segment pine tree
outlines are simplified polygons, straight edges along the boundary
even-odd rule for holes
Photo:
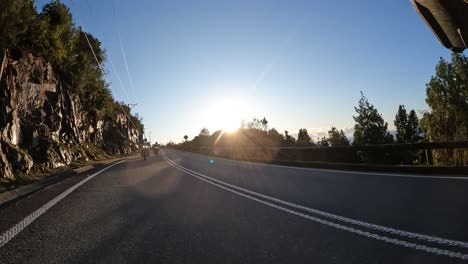
[[[376,144],[393,143],[393,136],[387,131],[388,124],[384,121],[382,117],[378,112],[376,108],[371,104],[361,91],[361,97],[359,101],[358,107],[354,107],[357,115],[352,117],[356,121],[354,135],[354,140],[353,144],[357,145],[362,144]]]
[[[349,141],[345,134],[344,134],[343,130],[338,131],[336,127],[332,127],[330,131],[328,131],[328,140],[331,146],[349,146]]]

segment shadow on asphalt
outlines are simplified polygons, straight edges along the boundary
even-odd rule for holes
[[[99,216],[78,224],[83,227],[91,227],[87,232],[103,233],[85,250],[70,256],[66,262],[91,263],[284,263],[324,262],[345,263],[361,263],[365,262],[396,263],[408,262],[439,263],[441,259],[432,255],[397,247],[397,250],[383,243],[361,238],[346,232],[338,231],[258,204],[219,189],[196,179],[173,168],[159,157],[145,161],[141,159],[125,163],[123,170],[130,174],[120,179],[118,174],[109,176],[121,181],[116,191],[121,192],[119,204],[108,211],[101,211]],[[386,256],[385,261],[379,256]]]

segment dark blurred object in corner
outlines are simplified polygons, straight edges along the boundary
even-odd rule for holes
[[[455,52],[462,52],[467,48],[468,36],[468,0],[410,0],[418,13],[434,33],[442,44],[447,48]]]

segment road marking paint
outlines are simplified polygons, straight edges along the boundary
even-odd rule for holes
[[[463,176],[459,177],[447,176],[438,176],[416,175],[406,174],[390,173],[368,172],[352,171],[342,170],[322,169],[302,167],[271,164],[254,162],[242,161],[217,157],[215,158],[220,159],[227,161],[238,163],[254,165],[258,166],[262,166],[282,168],[289,169],[304,170],[313,171],[326,172],[341,173],[345,174],[368,175],[374,175],[390,177],[396,177],[417,178],[440,179],[468,180],[468,177]],[[205,155],[197,153],[185,152],[187,153],[205,156]],[[211,157],[210,155],[206,157]]]
[[[453,246],[457,246],[465,248],[468,248],[468,242],[447,239],[428,235],[420,234],[388,227],[374,224],[345,217],[330,213],[316,209],[314,209],[282,200],[266,195],[259,193],[234,185],[224,182],[189,169],[182,166],[167,158],[171,162],[183,169],[187,170],[200,176],[209,178],[209,179],[236,189],[271,201],[316,214],[336,220],[356,225],[362,226],[367,228],[389,233],[407,237],[412,238]]]
[[[85,183],[101,173],[127,160],[122,160],[106,167],[82,180],[59,195],[45,204],[41,207],[33,212],[7,231],[0,235],[0,248],[6,244],[23,230],[40,216],[56,204],[67,196],[76,189]]]
[[[454,246],[466,247],[468,243],[460,241],[451,240],[414,233],[367,223],[356,220],[335,215],[314,209],[309,208],[291,203],[265,195],[248,190],[213,178],[193,171],[177,164],[168,158],[163,154],[166,161],[177,169],[206,182],[226,190],[237,194],[247,198],[289,213],[303,217],[310,220],[336,228],[354,233],[371,238],[386,242],[420,250],[441,255],[468,260],[468,255],[463,253],[451,251],[396,239],[372,233],[332,222],[308,215],[262,200],[250,195],[242,193],[232,189],[236,189],[262,198],[296,208],[315,213],[319,211],[319,215],[325,216],[337,220],[362,226],[377,230],[412,238],[416,238],[427,241]],[[227,186],[232,188],[225,187]]]

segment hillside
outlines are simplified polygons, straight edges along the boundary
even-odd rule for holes
[[[32,1],[23,0],[13,1],[8,0],[1,3],[0,53],[2,61],[0,72],[0,178],[17,179],[29,174],[32,170],[44,172],[79,160],[99,159],[109,154],[118,154],[127,153],[136,148],[143,136],[144,129],[140,117],[131,114],[130,108],[123,103],[114,101],[100,64],[105,57],[105,53],[99,41],[91,35],[74,26],[70,11],[66,6],[57,0],[45,5],[41,13],[37,12]]]

